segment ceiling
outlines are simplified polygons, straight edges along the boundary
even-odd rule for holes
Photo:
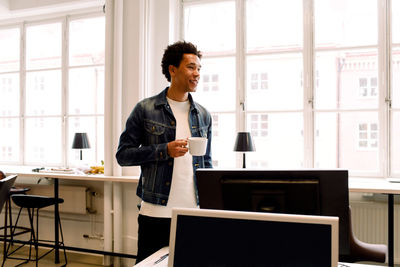
[[[62,11],[93,7],[102,7],[106,0],[0,0],[0,21],[8,21],[14,19],[18,17],[24,17],[36,14],[48,14],[56,12],[64,12]]]

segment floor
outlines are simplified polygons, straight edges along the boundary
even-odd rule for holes
[[[105,267],[102,264],[103,260],[102,256],[77,253],[71,253],[67,252],[68,267]],[[61,264],[54,264],[54,256],[53,252],[48,255],[39,261],[39,267],[50,267],[48,266],[56,267],[64,265],[64,255],[60,250],[60,258]],[[7,259],[4,267],[11,267],[24,262],[20,260]],[[28,263],[20,266],[27,267],[33,267],[37,265],[32,261]],[[25,252],[22,251],[15,256],[21,256],[26,257],[28,254],[27,250],[25,254]],[[1,250],[0,259],[3,260],[2,250],[2,246],[0,246]]]
[[[51,267],[63,266],[63,263],[57,264],[56,264],[50,259],[43,259],[39,261],[39,266],[42,267],[48,267],[53,266]],[[70,267],[105,267],[102,265],[95,265],[86,263],[72,262],[69,261],[67,266]],[[12,260],[7,260],[5,266],[7,267],[11,267],[16,265],[20,263],[22,261]],[[20,266],[33,267],[35,266],[35,262],[31,262]]]

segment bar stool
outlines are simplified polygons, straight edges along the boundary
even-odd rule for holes
[[[47,240],[39,239],[39,209],[47,207],[57,204],[63,203],[65,201],[61,198],[58,199],[51,197],[35,195],[15,194],[11,196],[14,203],[22,209],[26,208],[28,212],[29,221],[30,225],[29,253],[28,258],[20,258],[12,256],[19,248],[9,252],[9,245],[4,256],[3,261],[3,265],[4,265],[6,258],[24,260],[22,264],[26,263],[30,261],[35,261],[38,267],[38,261],[50,253],[54,250],[54,246],[51,246],[50,243],[55,243],[55,240]],[[67,258],[64,243],[63,235],[60,218],[59,214],[56,214],[56,220],[58,220],[59,229],[61,234],[61,240],[58,245],[63,248],[64,252],[65,263],[63,266],[67,266]],[[38,253],[39,244],[45,246],[50,245],[51,249],[39,256]],[[36,258],[32,259],[32,244],[35,249],[35,257]],[[17,226],[20,215],[21,211],[20,209],[15,225],[16,228]],[[35,210],[36,212],[36,227],[34,224]],[[15,231],[14,226],[12,231]]]
[[[11,196],[15,194],[24,194],[30,190],[30,188],[14,187],[12,187],[9,192],[8,197],[6,200],[5,204],[4,225],[5,226],[0,227],[0,230],[4,230],[3,234],[0,234],[0,238],[5,238],[3,239],[9,238],[13,241],[14,236],[19,235],[30,232],[30,228],[19,226],[14,229],[14,231],[12,231],[13,227],[12,210],[11,200]],[[5,250],[6,246],[4,246]],[[15,231],[18,230],[18,232]]]

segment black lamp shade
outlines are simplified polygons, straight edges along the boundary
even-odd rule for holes
[[[75,133],[75,134],[72,146],[73,149],[85,149],[90,148],[90,146],[88,138],[87,133]]]
[[[255,146],[254,146],[250,132],[238,132],[236,139],[236,141],[234,147],[234,151],[242,152],[246,152],[255,151]]]

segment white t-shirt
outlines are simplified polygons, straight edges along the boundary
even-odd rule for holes
[[[174,162],[173,169],[171,187],[169,198],[166,206],[158,205],[142,201],[139,214],[154,217],[171,217],[173,207],[197,208],[197,203],[195,193],[193,174],[192,157],[188,152],[183,156],[174,158]],[[167,99],[176,120],[176,139],[185,139],[191,136],[191,133],[189,125],[189,115],[190,105],[189,101],[182,102],[178,102],[168,98]]]

